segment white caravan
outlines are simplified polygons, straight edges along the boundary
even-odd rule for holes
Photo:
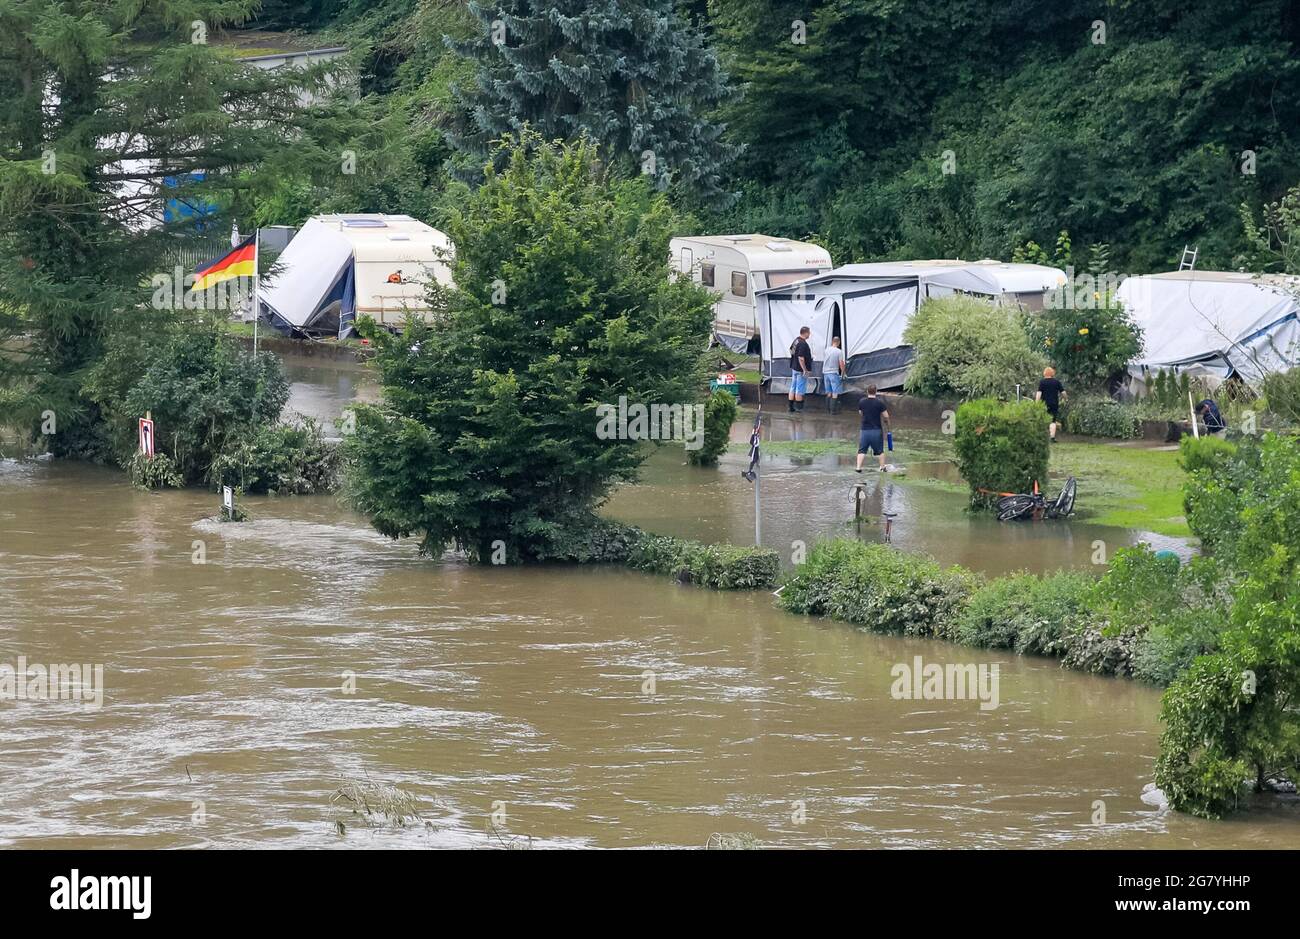
[[[713,290],[719,296],[715,304],[714,338],[735,353],[757,352],[756,295],[759,291],[801,281],[832,268],[831,256],[825,249],[813,244],[758,234],[682,237],[672,239],[670,264],[674,270]]]
[[[406,215],[353,214],[316,216],[308,220],[280,255],[259,290],[259,307],[262,317],[283,331],[350,336],[356,316],[367,316],[384,326],[399,328],[408,315],[426,318],[430,312],[426,291],[430,281],[450,286],[454,247],[446,234]]]

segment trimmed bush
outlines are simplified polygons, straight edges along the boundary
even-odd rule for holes
[[[915,357],[906,382],[906,391],[926,397],[970,399],[1013,393],[1017,383],[1027,386],[1034,382],[1046,364],[1045,358],[1033,348],[1019,316],[1009,309],[974,298],[957,296],[926,301],[912,318],[904,334],[904,342],[915,349]]]
[[[686,451],[689,460],[692,464],[704,466],[716,464],[720,455],[727,450],[731,426],[735,420],[738,409],[735,396],[728,391],[718,390],[711,395],[706,403],[703,433],[703,445],[700,449]]]
[[[633,568],[673,577],[681,582],[722,590],[769,588],[775,585],[780,573],[779,555],[771,549],[705,544],[657,535],[646,535],[630,546],[626,563]]]
[[[1080,398],[1072,398],[1064,403],[1062,421],[1066,432],[1073,434],[1120,439],[1134,439],[1141,435],[1141,426],[1139,412],[1133,405],[1122,403],[1105,396],[1088,396]]]
[[[958,469],[970,487],[972,506],[990,508],[996,503],[999,492],[1029,492],[1036,480],[1042,485],[1047,481],[1049,456],[1048,426],[1051,418],[1045,407],[1038,401],[1000,402],[990,398],[964,403],[957,409],[955,444]],[[990,490],[994,495],[982,494],[979,489]]]
[[[958,613],[978,582],[972,573],[959,568],[945,569],[928,557],[898,552],[884,545],[841,540],[816,545],[807,559],[788,580],[779,601],[788,611],[826,616],[865,627],[875,632],[953,638]]]

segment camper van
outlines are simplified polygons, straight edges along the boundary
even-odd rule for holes
[[[755,297],[758,291],[801,281],[833,268],[829,253],[817,245],[758,234],[686,237],[673,238],[670,244],[671,268],[712,290],[719,296],[715,304],[714,336],[716,341],[737,353],[758,352]]]
[[[448,235],[406,215],[353,214],[315,216],[308,220],[280,255],[268,283],[259,290],[259,308],[263,319],[287,333],[335,334],[346,339],[357,316],[367,316],[386,327],[400,328],[407,316],[428,316],[427,287],[430,281],[449,286],[454,250]]]

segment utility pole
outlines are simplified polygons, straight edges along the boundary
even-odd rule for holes
[[[750,439],[750,461],[749,468],[741,473],[742,477],[754,484],[754,507],[755,547],[761,547],[761,487],[759,473],[762,409],[761,399],[755,419]]]

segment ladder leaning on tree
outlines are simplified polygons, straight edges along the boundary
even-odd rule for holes
[[[1185,245],[1181,260],[1180,259],[1179,270],[1193,270],[1197,257],[1199,246],[1190,246]]]

